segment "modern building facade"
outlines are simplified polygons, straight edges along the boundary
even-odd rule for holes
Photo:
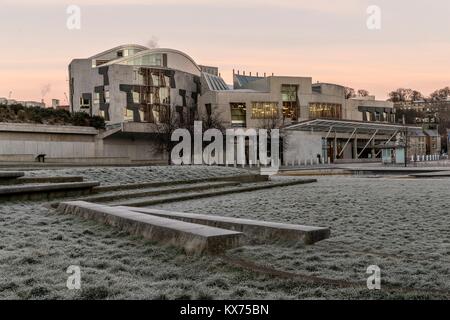
[[[381,143],[392,141],[406,127],[396,124],[395,110],[391,102],[376,100],[374,96],[345,99],[345,86],[326,83],[314,83],[310,77],[291,77],[233,72],[233,85],[228,85],[221,76],[217,67],[199,65],[185,53],[171,49],[150,49],[137,45],[124,45],[106,51],[88,58],[72,60],[69,67],[71,111],[85,111],[92,115],[102,115],[108,123],[108,130],[101,136],[105,141],[104,146],[112,145],[103,155],[119,157],[125,155],[126,149],[117,147],[118,139],[121,146],[138,142],[149,147],[136,152],[137,159],[160,156],[153,142],[157,124],[168,122],[174,116],[182,123],[191,123],[195,120],[213,120],[227,128],[281,128],[283,133],[283,161],[300,163],[320,158],[322,162],[380,160],[380,153],[375,146]]]
[[[191,112],[195,109],[200,91],[200,82],[201,70],[194,60],[184,53],[171,49],[150,49],[136,45],[123,45],[85,59],[77,59],[72,61],[69,66],[70,90],[70,99],[72,111],[85,111],[93,115],[101,115],[109,124],[116,124],[126,122],[152,124],[162,121],[164,117],[168,117],[171,109],[187,117],[187,122],[192,115]]]

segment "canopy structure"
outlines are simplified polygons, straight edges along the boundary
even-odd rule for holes
[[[304,131],[327,132],[333,131],[339,133],[353,133],[356,129],[359,134],[372,134],[376,131],[378,135],[391,135],[396,132],[400,132],[421,130],[421,128],[416,126],[406,126],[395,124],[384,123],[366,122],[344,120],[322,119],[314,119],[300,122],[286,127],[283,130],[297,130]]]

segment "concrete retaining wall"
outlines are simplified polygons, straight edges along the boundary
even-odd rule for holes
[[[67,164],[74,163],[116,165],[123,164],[129,164],[133,162],[152,161],[159,163],[167,163],[167,155],[160,151],[156,142],[148,137],[126,137],[110,136],[103,139],[98,130],[88,127],[24,124],[0,123],[0,162],[34,162],[37,155],[46,154],[46,162]]]

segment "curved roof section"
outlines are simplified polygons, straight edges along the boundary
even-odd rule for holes
[[[100,53],[93,56],[87,59],[97,59],[104,56],[108,55],[112,53],[116,53],[118,51],[126,49],[136,49],[140,51],[148,50],[150,48],[145,47],[145,46],[134,44],[124,44],[126,45],[122,45],[112,48]]]
[[[200,68],[194,60],[190,56],[183,52],[178,50],[165,48],[156,48],[154,49],[148,49],[139,52],[133,55],[121,58],[111,61],[104,65],[122,64],[126,64],[130,61],[141,58],[148,55],[163,54],[167,54],[168,57],[167,62],[167,68],[174,69],[182,71],[200,76],[201,74]],[[149,64],[155,66],[163,66],[156,64]]]

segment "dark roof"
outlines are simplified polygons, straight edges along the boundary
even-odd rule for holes
[[[209,90],[214,91],[218,91],[229,90],[229,87],[221,77],[217,76],[204,72],[202,74],[208,86]]]

